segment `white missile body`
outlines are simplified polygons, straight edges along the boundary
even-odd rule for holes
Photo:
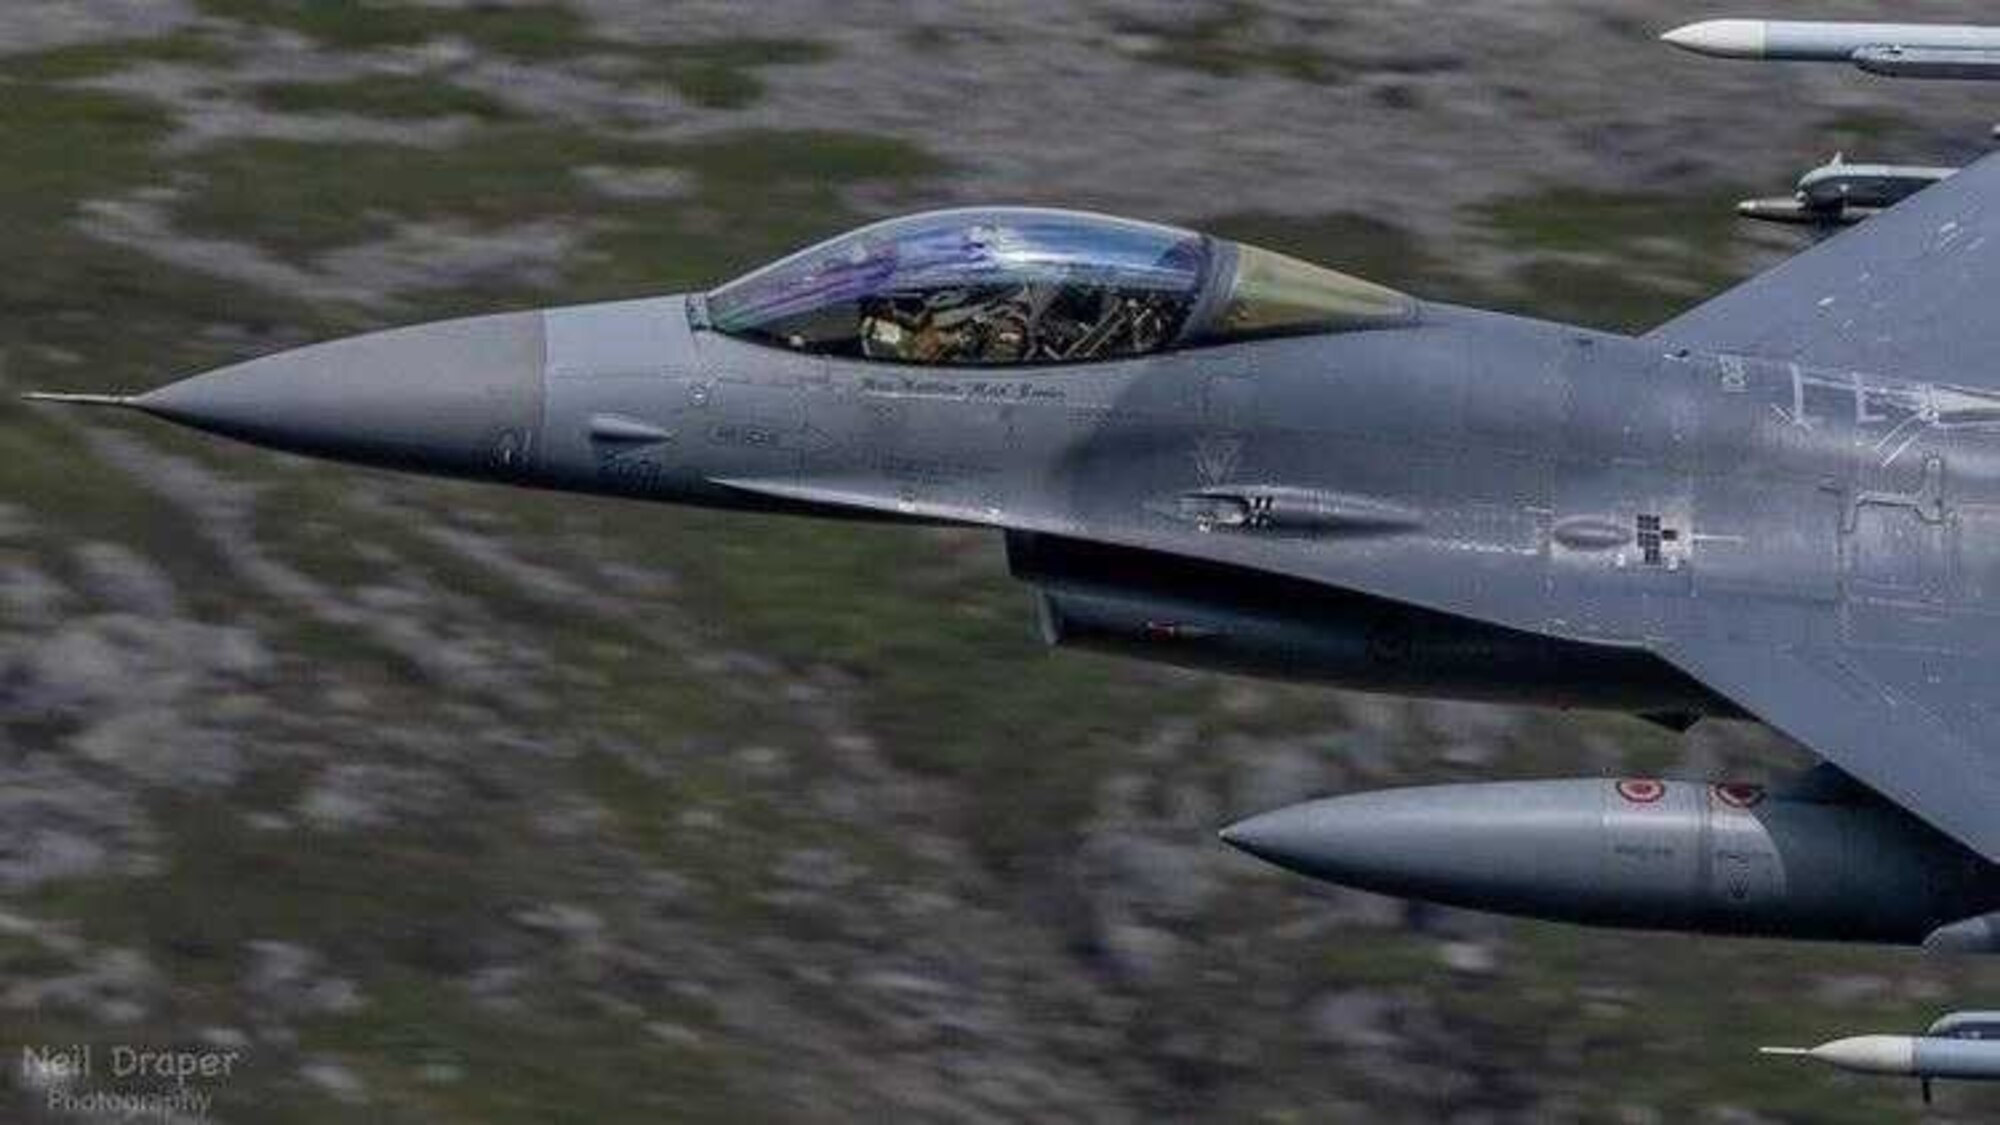
[[[1838,1039],[1813,1047],[1761,1047],[1763,1054],[1806,1058],[1845,1071],[1871,1075],[1922,1079],[1927,1101],[1932,1080],[1941,1080],[2000,1081],[2000,1012],[1956,1012],[1938,1019],[1921,1035],[1863,1035]]]
[[[1714,57],[1758,60],[1842,62],[1871,72],[1894,77],[1980,79],[2000,79],[2000,26],[1720,19],[1685,25],[1663,34],[1663,40],[1684,50]]]

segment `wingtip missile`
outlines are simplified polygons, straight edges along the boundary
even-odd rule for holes
[[[1974,25],[1919,24],[1745,19],[1714,19],[1670,29],[1660,37],[1664,42],[1695,54],[1728,59],[1846,63],[1872,73],[1891,77],[1988,80],[2000,77],[2000,28]]]

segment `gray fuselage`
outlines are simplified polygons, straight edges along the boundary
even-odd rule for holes
[[[1640,341],[1526,319],[1429,304],[1414,327],[1233,344],[1118,362],[994,370],[929,368],[802,355],[691,327],[680,297],[548,312],[546,403],[530,478],[536,483],[688,503],[963,523],[1150,552],[1293,578],[1490,627],[1593,646],[1559,660],[1566,673],[1594,666],[1603,678],[1587,693],[1545,682],[1543,670],[1496,661],[1486,682],[1433,683],[1430,693],[1637,709],[1726,709],[1708,692],[1633,653],[1675,620],[1688,599],[1751,596],[1830,602],[1845,583],[1870,588],[1873,608],[1941,602],[1995,574],[1994,552],[1956,534],[1960,520],[1993,518],[1993,465],[1981,442],[1951,449],[1960,430],[1990,425],[1999,405],[1975,394],[1733,357],[1664,354]]]
[[[172,419],[280,448],[394,467],[686,504],[992,527],[1016,545],[1044,540],[1134,553],[1082,590],[1059,572],[1021,575],[1061,595],[1088,636],[1169,642],[1107,645],[1162,659],[1414,694],[1699,715],[1732,712],[1732,705],[1649,655],[1652,640],[1691,628],[1693,604],[1756,603],[1763,643],[1782,645],[1824,615],[1769,613],[1770,606],[1829,606],[1926,645],[1926,608],[1981,602],[2000,579],[2000,472],[1985,436],[2000,420],[2000,397],[1732,356],[1676,353],[1628,337],[1430,303],[1405,326],[1249,341],[1078,364],[942,368],[802,353],[705,328],[700,299],[675,296],[445,322],[342,340],[252,361],[156,390],[129,403]],[[1197,589],[1159,590],[1155,572],[1189,562],[1218,566]],[[1279,579],[1308,584],[1325,598],[1272,600]],[[1383,616],[1424,643],[1380,643]]]

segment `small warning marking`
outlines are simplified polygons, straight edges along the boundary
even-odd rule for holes
[[[1724,804],[1737,809],[1748,809],[1760,804],[1766,795],[1763,786],[1744,783],[1720,783],[1711,787],[1716,799]]]
[[[1650,804],[1658,801],[1665,795],[1666,787],[1663,782],[1653,779],[1625,779],[1617,782],[1615,786],[1617,793],[1627,802],[1637,804]]]

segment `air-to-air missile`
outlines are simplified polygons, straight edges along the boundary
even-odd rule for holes
[[[1989,926],[1964,924],[2000,907],[2000,875],[1961,845],[1823,771],[1789,787],[1598,779],[1444,785],[1368,792],[1317,800],[1252,817],[1223,830],[1223,840],[1264,860],[1338,885],[1478,910],[1593,925],[1916,945],[1948,929],[1935,944],[2000,951]]]
[[[1958,168],[1848,162],[1843,154],[1836,154],[1831,161],[1806,173],[1797,183],[1794,195],[1746,200],[1738,205],[1739,214],[1747,218],[1786,224],[1820,226],[1852,225],[1952,176]]]
[[[1848,1072],[1920,1079],[1925,1101],[1930,1101],[1933,1080],[2000,1081],[2000,1012],[1975,1011],[1948,1014],[1934,1022],[1922,1035],[1875,1034],[1842,1038],[1813,1047],[1763,1047],[1762,1054],[1807,1058]]]
[[[1687,25],[1665,33],[1661,38],[1676,47],[1707,56],[1753,60],[1839,62],[1887,77],[1978,80],[2000,80],[2000,28],[1958,25],[1718,19]]]
[[[1876,75],[1899,78],[2000,81],[2000,28],[1984,26],[1720,19],[1685,25],[1663,34],[1663,40],[1684,50],[1715,57],[1757,60],[1846,63]],[[1804,175],[1793,195],[1752,199],[1738,203],[1738,213],[1745,218],[1774,223],[1828,228],[1855,224],[1954,174],[1955,168],[1848,163],[1837,156],[1833,161]]]

